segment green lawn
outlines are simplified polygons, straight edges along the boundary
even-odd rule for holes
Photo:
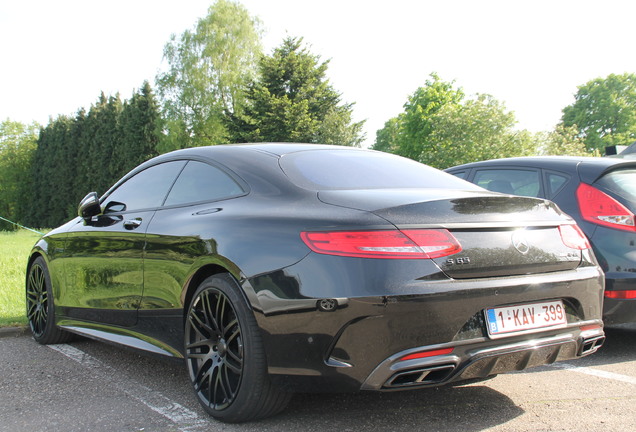
[[[14,232],[0,231],[0,327],[26,324],[24,283],[28,254],[40,235],[24,230]]]

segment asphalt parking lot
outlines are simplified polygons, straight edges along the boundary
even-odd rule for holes
[[[579,360],[496,377],[486,382],[461,386],[394,393],[320,394],[297,394],[287,410],[278,416],[255,423],[232,425],[219,423],[207,416],[191,393],[185,369],[180,362],[142,355],[136,352],[85,339],[62,345],[40,346],[26,333],[0,336],[0,431],[282,431],[414,431],[611,431],[632,432],[636,430],[636,324],[627,327],[607,329],[607,344],[595,355]]]

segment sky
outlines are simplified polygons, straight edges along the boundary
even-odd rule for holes
[[[632,21],[636,15],[636,0],[575,1],[567,0],[320,0],[244,0],[239,2],[263,22],[265,52],[269,54],[286,36],[302,37],[312,53],[330,61],[326,76],[345,102],[354,104],[354,120],[365,120],[366,146],[373,145],[376,132],[386,121],[402,112],[407,98],[435,72],[445,81],[452,81],[467,94],[489,93],[515,113],[518,128],[535,132],[552,130],[559,121],[564,107],[574,102],[577,86],[608,74],[636,73],[636,32]],[[172,35],[194,27],[198,19],[205,16],[213,0],[119,0],[99,1],[77,0],[2,0],[0,10],[0,121],[8,119],[25,123],[37,122],[43,125],[59,115],[72,115],[83,107],[88,109],[102,92],[127,99],[147,80],[153,85],[162,64],[163,48]]]

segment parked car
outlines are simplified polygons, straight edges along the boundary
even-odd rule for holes
[[[492,191],[552,200],[565,212],[573,217],[586,235],[606,276],[604,319],[606,324],[616,324],[636,321],[636,227],[634,214],[636,210],[636,160],[594,157],[571,157],[552,156],[548,157],[527,157],[492,160],[467,164],[450,168],[445,171]]]
[[[212,416],[229,423],[270,416],[284,409],[293,391],[402,390],[484,378],[500,373],[581,357],[595,352],[605,339],[601,319],[603,276],[583,235],[570,217],[548,201],[495,194],[440,171],[394,155],[346,147],[299,144],[260,144],[191,148],[159,156],[135,168],[100,198],[92,192],[79,204],[78,217],[40,238],[29,257],[26,287],[28,320],[36,342],[61,343],[73,333],[184,359],[197,399]]]

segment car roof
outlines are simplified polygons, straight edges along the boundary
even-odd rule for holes
[[[620,165],[631,166],[636,166],[636,160],[621,159],[620,158],[575,156],[530,156],[526,157],[520,157],[496,159],[474,162],[448,168],[447,170],[456,171],[462,169],[476,168],[486,166],[495,166],[510,165],[559,169],[573,168],[580,165],[584,165],[590,168],[596,167],[598,171],[602,172],[611,167]]]
[[[570,156],[529,156],[523,157],[505,158],[474,162],[456,166],[446,169],[445,171],[455,172],[465,169],[508,166],[540,168],[551,170],[571,172],[572,173],[577,172],[582,180],[590,184],[608,172],[620,168],[636,168],[636,160],[618,158],[602,157]]]
[[[173,157],[176,156],[192,156],[211,157],[217,154],[230,152],[232,153],[244,151],[255,151],[263,153],[268,153],[275,156],[280,156],[301,151],[318,150],[340,150],[355,149],[357,148],[335,145],[315,144],[293,143],[246,143],[244,144],[230,144],[207,146],[189,148],[166,153],[165,156]]]

